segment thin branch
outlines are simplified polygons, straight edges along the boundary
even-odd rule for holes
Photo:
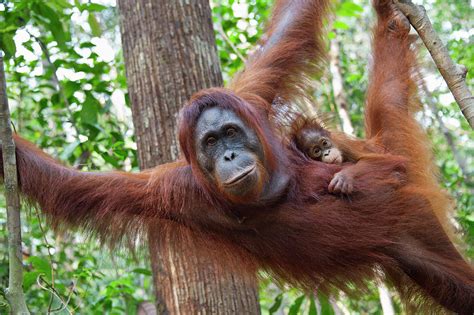
[[[12,133],[10,121],[10,115],[6,90],[6,81],[3,60],[3,53],[0,52],[0,139],[2,143],[3,172],[5,191],[7,214],[8,242],[9,262],[9,283],[6,292],[6,296],[10,305],[12,314],[29,314],[26,304],[22,287],[23,281],[22,247],[21,232],[20,204],[17,171],[15,144],[12,137]]]
[[[57,290],[53,287],[44,279],[43,279],[42,275],[39,275],[36,280],[37,280],[37,285],[42,289],[49,292],[57,298],[60,302],[62,306],[62,307],[59,308],[51,311],[48,311],[48,314],[58,312],[64,310],[65,310],[70,314],[72,314],[68,307],[67,307],[70,301],[71,295],[73,293],[69,293],[67,301],[64,301]],[[74,282],[70,292],[74,292],[73,291],[75,287],[75,286]],[[41,284],[41,281],[45,281],[44,282],[48,287],[45,286]]]
[[[426,103],[430,109],[434,116],[437,122],[441,132],[445,138],[446,142],[450,148],[457,163],[467,183],[471,183],[471,175],[468,171],[465,159],[461,155],[459,151],[456,146],[455,140],[452,134],[445,124],[442,117],[439,113],[439,109],[437,105],[436,101],[431,93],[428,89],[424,80],[420,74],[421,80],[420,79],[421,90],[426,98]]]
[[[330,62],[331,82],[334,95],[335,102],[339,113],[340,118],[342,122],[342,127],[343,131],[349,134],[354,135],[354,128],[352,124],[348,110],[348,103],[347,96],[344,89],[343,80],[341,72],[340,57],[340,48],[339,43],[336,38],[330,41]]]
[[[230,46],[233,51],[242,62],[245,63],[245,59],[243,55],[241,54],[237,48],[232,42],[226,34],[222,26],[221,22],[221,18],[219,16],[219,23],[217,23],[217,30],[218,32],[222,37],[226,43]]]
[[[53,260],[53,256],[51,252],[51,247],[52,247],[49,243],[46,236],[46,232],[43,227],[42,224],[41,217],[37,208],[35,207],[34,209],[42,235],[47,248],[49,260],[51,271],[51,285],[54,289],[55,283],[54,273]],[[53,295],[51,295],[48,307],[48,315],[51,311],[53,300]]]
[[[442,42],[440,38],[434,30],[424,7],[413,3],[409,0],[393,0],[400,10],[409,20],[418,33],[420,37],[429,51],[436,65],[447,84],[463,114],[472,128],[474,129],[474,98],[466,83],[466,78],[467,70],[465,66],[454,63],[450,57],[447,48]]]
[[[382,311],[384,315],[394,315],[395,313],[391,297],[390,292],[384,283],[384,282],[380,281],[378,282],[377,283],[377,288],[379,293],[379,297],[382,308]]]

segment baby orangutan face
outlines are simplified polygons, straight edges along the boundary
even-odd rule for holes
[[[306,128],[302,129],[296,137],[296,144],[299,150],[301,150],[305,155],[314,160],[319,161],[326,163],[333,164],[341,164],[343,160],[342,152],[332,143],[329,132],[323,129],[314,129]]]

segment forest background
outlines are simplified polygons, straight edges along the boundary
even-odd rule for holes
[[[0,48],[6,55],[7,90],[16,131],[61,160],[83,170],[108,170],[112,169],[139,170],[120,38],[119,17],[114,0],[83,1],[53,0],[0,0]],[[126,251],[106,251],[93,239],[85,239],[81,233],[72,231],[64,234],[53,234],[37,211],[25,205],[22,213],[25,268],[24,288],[31,313],[44,313],[53,299],[68,301],[66,308],[58,314],[74,311],[85,314],[135,314],[139,302],[153,300],[153,285],[149,263],[144,253],[133,255]],[[370,63],[370,32],[374,17],[368,0],[336,1],[336,14],[328,23],[330,57],[324,71],[314,82],[315,105],[302,110],[322,113],[332,127],[363,136],[363,105]],[[441,169],[440,180],[457,202],[456,222],[459,233],[467,244],[466,252],[470,258],[474,258],[474,188],[473,177],[474,135],[424,47],[420,45],[422,77],[420,92],[425,107],[416,115],[432,139],[437,163]],[[273,0],[214,0],[211,4],[216,38],[223,76],[226,81],[243,66],[243,61],[261,35]],[[468,68],[467,85],[474,91],[474,1],[464,0],[449,1],[426,0],[417,2],[424,5],[436,30],[446,44],[452,58]],[[269,280],[260,282],[259,299],[263,313],[312,314],[312,301],[296,290],[278,287]],[[383,314],[376,283],[361,301],[341,296],[337,302],[339,308],[351,314]],[[5,201],[1,195],[0,201],[0,313],[8,308],[3,292],[8,282],[8,266]],[[395,311],[399,313],[400,305],[395,293],[389,292]]]

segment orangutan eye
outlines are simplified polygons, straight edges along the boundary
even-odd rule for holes
[[[217,139],[215,137],[209,136],[206,140],[206,145],[209,146],[213,146],[217,143]]]
[[[328,140],[324,139],[322,141],[322,145],[325,147],[329,147],[331,144]]]
[[[228,129],[227,127],[226,134],[229,137],[233,137],[235,136],[237,132],[235,128],[229,127]]]
[[[321,149],[318,147],[313,147],[311,151],[311,152],[313,156],[314,157],[316,158],[320,156],[321,154]]]

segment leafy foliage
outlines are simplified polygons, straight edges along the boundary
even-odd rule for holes
[[[137,162],[122,53],[120,49],[117,10],[109,1],[61,0],[0,0],[0,47],[7,57],[8,93],[16,130],[67,163],[81,169],[137,169]],[[151,274],[148,266],[137,267],[149,260],[142,254],[136,259],[128,253],[103,251],[95,240],[87,240],[73,230],[54,236],[33,208],[25,213],[23,229],[25,271],[24,288],[31,313],[79,311],[88,314],[134,314],[139,301],[153,300]],[[420,112],[420,119],[433,140],[441,181],[457,202],[456,218],[460,224],[460,232],[467,241],[469,255],[474,258],[474,182],[472,176],[474,149],[472,141],[474,134],[465,121],[425,50],[420,48],[424,56],[421,60],[429,94],[423,95],[424,103],[432,102],[437,106],[441,119],[454,140],[454,147],[449,144],[431,107]],[[372,14],[368,1],[354,0],[335,1],[337,15],[328,21],[331,40],[337,39],[341,48],[340,63],[352,121],[358,136],[363,136],[363,103],[368,80],[367,74]],[[272,0],[223,0],[213,2],[213,19],[224,78],[228,79],[243,66],[243,61],[262,34]],[[343,295],[331,297],[316,295],[308,297],[293,289],[280,288],[264,277],[261,282],[260,299],[263,312],[271,314],[332,314],[336,306],[352,314],[383,314],[375,285],[361,300],[353,300]],[[473,6],[467,1],[446,1],[436,0],[425,3],[435,28],[447,44],[453,59],[474,70],[474,48],[471,44],[474,21],[469,17]],[[317,78],[314,94],[319,111],[337,113],[330,80],[332,75],[328,72]],[[0,314],[9,309],[2,294],[8,280],[8,267],[6,245],[0,248]],[[6,240],[4,200],[0,198],[0,240]],[[452,148],[466,165],[467,175],[460,167]],[[473,90],[474,78],[472,71],[468,74],[468,84]],[[395,310],[400,313],[399,300],[394,296]]]

